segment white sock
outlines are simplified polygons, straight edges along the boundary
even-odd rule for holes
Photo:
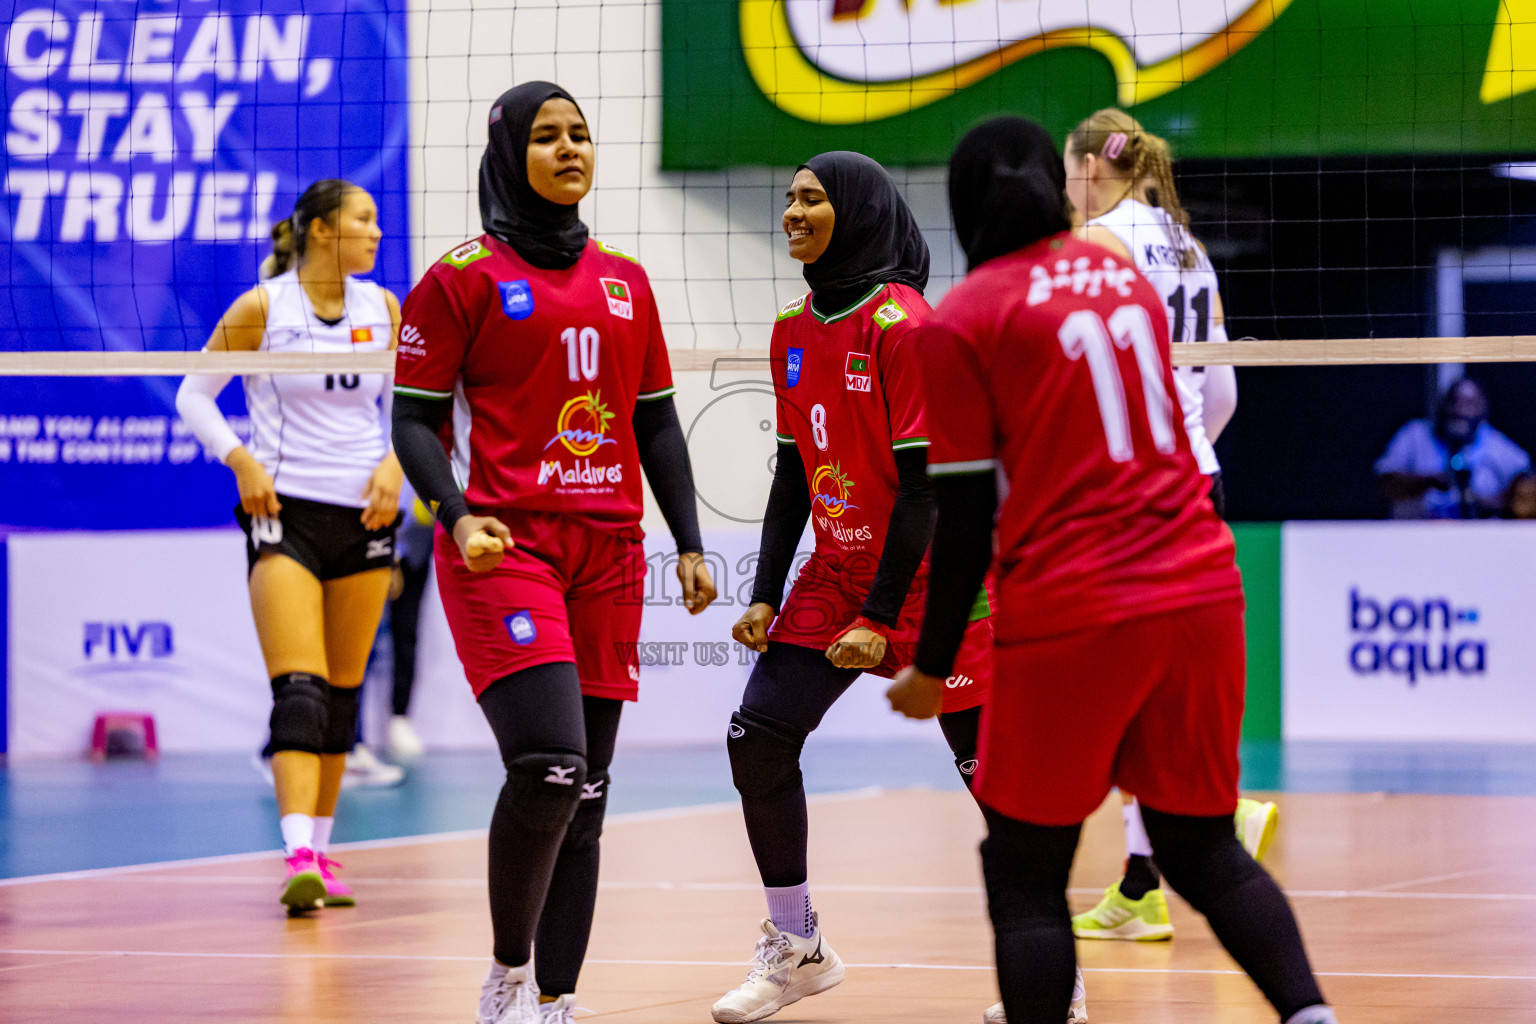
[[[312,849],[318,854],[324,853],[328,849],[334,822],[334,816],[318,816],[313,819],[313,844]]]
[[[807,881],[796,886],[780,887],[765,887],[770,919],[779,931],[810,939],[816,933]]]
[[[515,967],[509,967],[493,959],[486,978],[486,984],[494,984],[505,976],[516,982],[526,982],[528,978],[528,964]]]
[[[298,849],[313,849],[315,834],[315,819],[308,815],[294,813],[281,816],[280,825],[286,854],[291,857]]]
[[[1140,812],[1139,803],[1134,801],[1122,807],[1127,854],[1151,857],[1153,852]]]
[[[1337,1024],[1336,1017],[1330,1006],[1319,1004],[1304,1009],[1292,1016],[1285,1024]]]

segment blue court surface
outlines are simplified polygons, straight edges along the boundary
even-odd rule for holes
[[[247,756],[180,754],[153,763],[124,761],[95,764],[82,760],[0,760],[0,879],[267,850],[277,848],[276,805],[270,788]],[[1536,795],[1536,746],[1416,744],[1252,743],[1244,744],[1244,789],[1295,792],[1374,792],[1476,795]],[[343,792],[334,839],[343,842],[478,829],[486,827],[500,783],[501,767],[494,753],[430,753],[413,767],[404,784],[392,789],[356,789]],[[735,801],[724,746],[621,749],[615,761],[610,811],[625,812]],[[804,772],[808,792],[835,792],[865,787],[961,789],[961,782],[945,747],[928,743],[818,741],[813,736],[806,749]]]

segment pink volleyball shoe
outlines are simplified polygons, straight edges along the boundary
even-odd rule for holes
[[[355,892],[337,876],[336,870],[344,865],[320,853],[317,857],[318,870],[325,884],[325,895],[323,901],[326,907],[356,906]]]
[[[303,847],[285,859],[287,873],[279,900],[288,908],[289,915],[293,916],[323,907],[327,893],[327,883],[323,877],[314,851]]]

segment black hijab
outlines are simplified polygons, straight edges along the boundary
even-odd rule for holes
[[[843,311],[879,284],[903,283],[921,292],[928,282],[929,250],[910,210],[883,166],[858,152],[836,151],[817,155],[801,166],[814,172],[828,196],[834,212],[834,226],[830,244],[819,259],[804,266],[804,278],[811,289],[813,305],[825,315]]]
[[[531,129],[542,104],[553,97],[569,100],[580,109],[574,98],[554,83],[533,80],[502,93],[491,110],[488,143],[480,165],[479,198],[483,230],[513,247],[524,260],[540,269],[565,269],[575,264],[585,248],[589,232],[578,216],[578,205],[559,205],[537,194],[529,183],[527,173],[527,149]]]
[[[1062,159],[1049,135],[1040,125],[1021,117],[1006,116],[989,120],[971,130],[959,141],[949,163],[949,202],[958,239],[968,258],[968,271],[991,259],[1018,250],[1042,238],[1070,229],[1069,205],[1065,197],[1065,172]]]

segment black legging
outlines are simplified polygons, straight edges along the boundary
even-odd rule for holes
[[[1193,817],[1166,814],[1142,805],[1143,818],[1156,855],[1171,886],[1207,919],[1218,939],[1286,1021],[1300,1010],[1323,1003],[1288,902],[1270,876],[1251,858],[1235,838],[1231,816]],[[989,830],[980,850],[994,930],[998,980],[1010,1024],[1058,1024],[1066,1015],[1073,988],[1075,951],[1066,893],[1069,872],[1082,826],[1046,826],[1022,822],[984,807]]]
[[[431,559],[426,559],[417,564],[411,559],[404,559],[398,564],[404,580],[400,595],[390,603],[390,632],[393,645],[393,670],[392,715],[403,716],[408,714],[416,673],[416,656],[420,611],[424,592],[430,573]]]
[[[772,640],[752,671],[743,696],[740,714],[753,726],[772,732],[777,741],[757,747],[754,757],[772,759],[775,763],[738,764],[740,758],[733,747],[733,772],[737,777],[748,838],[765,887],[795,886],[807,881],[808,815],[798,756],[806,736],[817,728],[827,712],[861,673],[859,669],[842,669],[832,665],[823,651]],[[975,759],[979,708],[943,716],[939,719],[967,786],[972,778],[961,766]],[[742,778],[772,777],[775,785],[742,787]]]
[[[607,799],[608,779],[623,701],[582,695],[574,664],[556,663],[533,667],[494,682],[480,697],[480,705],[495,735],[508,774],[493,814],[490,831],[489,888],[496,960],[511,967],[527,963],[532,945],[537,944],[536,980],[542,993],[553,995],[574,992],[590,934],[599,870],[599,840]],[[553,822],[536,827],[517,813],[515,787],[511,778],[513,762],[532,753],[561,753],[586,758],[585,791],[568,823]]]

